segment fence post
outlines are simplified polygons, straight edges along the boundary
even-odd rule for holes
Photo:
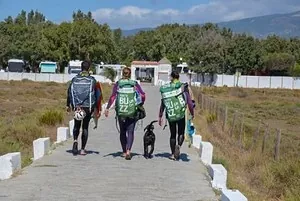
[[[232,126],[230,132],[230,136],[233,136],[235,125],[236,120],[237,116],[237,111],[235,111],[233,118]]]
[[[228,108],[226,105],[225,110],[223,124],[223,133],[225,131],[227,122]]]
[[[201,94],[201,105],[203,111],[204,109],[204,94]]]
[[[217,104],[217,100],[215,98],[214,103],[214,112],[216,116],[218,115]]]
[[[254,134],[253,137],[253,139],[251,148],[252,150],[257,141],[258,136],[259,136],[261,124],[261,122],[260,120],[257,128],[257,129]]]
[[[281,78],[281,90],[283,87],[283,75]]]
[[[279,161],[280,149],[281,134],[281,130],[279,129],[277,129],[277,132],[275,146],[275,152],[274,157],[276,161]]]
[[[244,114],[240,114],[242,115],[241,120],[241,125],[239,135],[239,141],[240,149],[242,149],[243,145],[243,134],[244,120]]]
[[[269,84],[270,84],[269,88],[272,88],[272,76],[270,76],[270,79]]]
[[[247,86],[248,82],[248,76],[246,74],[246,88],[248,88],[248,84]]]
[[[265,130],[265,132],[263,140],[262,149],[262,153],[264,153],[266,145],[266,142],[269,135],[269,126],[267,123],[266,127],[267,126]]]
[[[260,85],[260,76],[258,76],[258,89]]]

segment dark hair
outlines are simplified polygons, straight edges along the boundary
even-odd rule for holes
[[[88,71],[90,67],[90,62],[88,61],[83,61],[81,65],[81,70],[84,71]]]
[[[171,74],[171,77],[174,79],[179,79],[179,73],[177,71],[173,71]]]

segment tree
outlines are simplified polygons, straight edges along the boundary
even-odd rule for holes
[[[114,82],[117,75],[117,73],[113,68],[107,67],[109,68],[104,68],[104,76],[109,79],[113,82]]]
[[[295,65],[295,58],[293,55],[286,53],[270,53],[263,57],[263,59],[265,70],[273,72],[287,73],[290,69],[291,67]]]

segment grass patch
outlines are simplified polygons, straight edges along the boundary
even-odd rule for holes
[[[251,201],[274,200],[279,201],[291,201],[300,200],[300,178],[299,174],[300,170],[300,138],[299,134],[300,126],[300,106],[299,102],[300,94],[300,90],[266,89],[254,89],[219,87],[209,87],[197,88],[193,87],[194,96],[201,102],[203,94],[217,101],[223,112],[226,105],[228,109],[228,113],[227,126],[224,133],[222,126],[223,113],[216,115],[216,119],[210,115],[209,111],[199,109],[202,103],[198,103],[198,114],[195,119],[196,128],[201,130],[201,134],[204,140],[210,141],[214,146],[214,154],[213,163],[222,164],[228,171],[228,187],[238,189]],[[281,129],[280,160],[274,161],[274,151],[276,135],[276,129]],[[269,130],[264,153],[262,153],[262,142],[267,129]],[[235,111],[239,111],[235,123],[235,129],[232,131],[233,119]],[[253,144],[254,135],[257,134],[257,142]],[[243,130],[240,129],[242,120],[243,119]],[[262,125],[258,131],[259,120]],[[240,139],[242,142],[242,148],[240,143]],[[244,118],[240,114],[243,114]]]
[[[1,106],[0,110],[1,114],[0,121],[0,155],[12,152],[21,152],[22,164],[22,168],[28,165],[32,162],[31,158],[33,157],[32,142],[39,138],[46,137],[50,137],[51,141],[52,142],[56,140],[56,126],[66,126],[70,119],[65,111],[66,95],[68,84],[63,84],[52,82],[35,82],[28,80],[23,80],[21,81],[0,81],[0,102]],[[111,87],[107,84],[102,84],[103,90],[104,100],[107,101],[111,92]]]

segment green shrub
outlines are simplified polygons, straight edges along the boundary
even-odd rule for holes
[[[210,113],[206,115],[206,119],[208,124],[210,124],[216,121],[217,117],[215,114],[212,114]]]
[[[39,123],[42,125],[53,126],[62,123],[64,119],[64,115],[62,111],[57,110],[53,109],[49,109],[45,111],[44,111],[40,117],[39,118]]]

